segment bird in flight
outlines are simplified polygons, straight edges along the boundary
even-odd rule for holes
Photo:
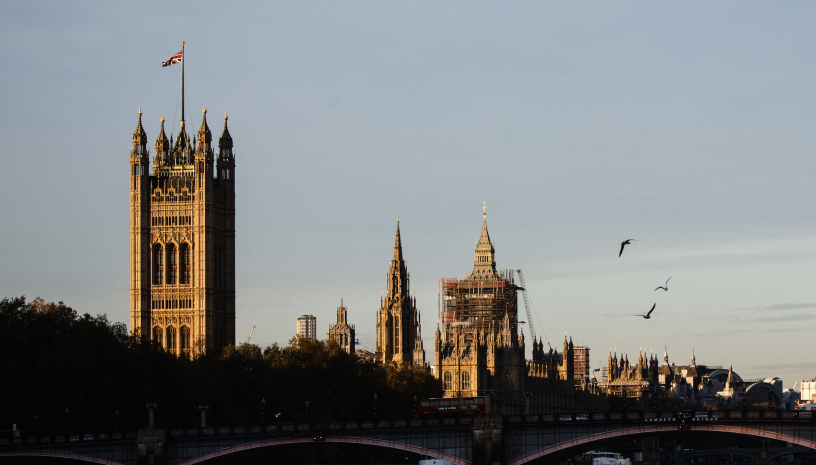
[[[671,277],[667,279],[666,282],[665,286],[658,286],[655,290],[655,291],[659,289],[663,289],[664,291],[668,291],[667,284]]]
[[[625,246],[626,245],[632,243],[629,241],[635,241],[635,239],[627,239],[621,243],[621,249],[620,247],[619,257],[621,256]]]
[[[644,319],[648,319],[652,318],[650,316],[651,314],[654,310],[656,306],[656,303],[655,303],[648,313],[644,315],[642,314],[638,314],[634,316],[640,316],[644,318]]]

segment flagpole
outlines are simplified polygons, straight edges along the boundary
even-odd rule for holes
[[[182,105],[181,106],[181,121],[183,126],[184,120],[184,104],[185,106],[184,97],[184,60],[185,62],[184,55],[184,45],[186,41],[182,40],[182,57],[181,86],[181,94],[182,92],[181,101]]]

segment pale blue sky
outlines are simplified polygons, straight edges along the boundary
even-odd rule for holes
[[[429,360],[436,317],[436,280],[461,276],[471,265],[484,201],[500,267],[523,268],[544,334],[559,347],[565,331],[591,347],[594,365],[613,347],[636,358],[638,348],[668,349],[672,362],[687,363],[694,347],[700,364],[732,365],[743,377],[782,376],[788,388],[796,379],[816,376],[816,186],[814,182],[816,110],[813,19],[816,5],[806,2],[325,2],[202,3],[198,2],[111,3],[3,2],[0,6],[0,98],[1,194],[0,295],[62,300],[80,310],[128,321],[128,149],[140,106],[149,139],[156,138],[161,114],[176,133],[179,67],[159,67],[187,41],[186,73],[191,126],[199,127],[201,106],[207,105],[213,132],[220,135],[222,113],[229,112],[237,159],[237,339],[243,341],[254,324],[256,343],[285,342],[294,334],[296,316],[312,312],[324,332],[333,321],[342,296],[363,345],[373,345],[375,314],[391,257],[396,216],[400,215],[405,255],[420,309]],[[618,259],[618,244],[625,238],[639,239]],[[632,317],[658,303],[650,322]],[[652,292],[672,275],[668,293]]]

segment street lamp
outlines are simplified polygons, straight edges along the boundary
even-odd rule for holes
[[[261,410],[262,418],[262,425],[265,426],[265,402],[266,404],[265,398],[262,398],[261,402],[262,406],[262,412]]]
[[[205,405],[202,405],[197,408],[200,410],[201,414],[201,428],[205,428],[206,426],[206,413],[209,409],[209,407]]]
[[[118,431],[119,413],[117,409],[115,412],[115,427],[114,431],[117,432],[119,432]]]
[[[149,403],[145,405],[147,406],[146,407],[149,411],[149,422],[148,426],[149,428],[153,428],[155,427],[154,420],[154,409],[157,407],[155,403]]]
[[[374,401],[374,416],[375,422],[377,419],[377,394],[375,393],[373,397]]]
[[[522,396],[525,397],[525,414],[528,415],[531,413],[530,410],[530,399],[533,395],[533,393],[531,392],[521,392]]]
[[[309,402],[308,399],[305,403],[305,411],[306,417],[305,415],[306,423],[310,422],[309,421]]]
[[[67,407],[65,410],[65,431],[66,435],[68,433],[69,415],[69,410]]]
[[[413,398],[413,405],[414,417],[416,418],[418,415],[418,409],[417,398],[415,395]]]

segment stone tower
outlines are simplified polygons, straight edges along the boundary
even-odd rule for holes
[[[421,340],[418,344],[416,338],[421,338],[418,331],[419,315],[414,298],[410,297],[409,286],[409,275],[403,258],[398,220],[393,258],[388,275],[388,287],[385,297],[381,299],[381,304],[377,317],[377,348],[375,356],[376,361],[382,363],[394,362],[412,364],[424,364],[424,360],[414,360],[414,354],[418,353],[417,348],[422,347]]]
[[[354,354],[356,350],[356,341],[355,326],[348,323],[347,318],[347,309],[344,305],[341,298],[341,305],[337,309],[337,323],[331,326],[328,333],[329,339],[337,342],[343,350],[350,354]]]
[[[202,123],[195,140],[191,142],[183,119],[175,143],[165,135],[163,118],[156,143],[153,170],[150,175],[146,135],[141,122],[141,109],[131,153],[131,331],[153,340],[170,352],[179,355],[194,356],[207,350],[235,344],[235,165],[232,139],[228,131],[226,114],[218,147],[214,148],[204,109]]]

